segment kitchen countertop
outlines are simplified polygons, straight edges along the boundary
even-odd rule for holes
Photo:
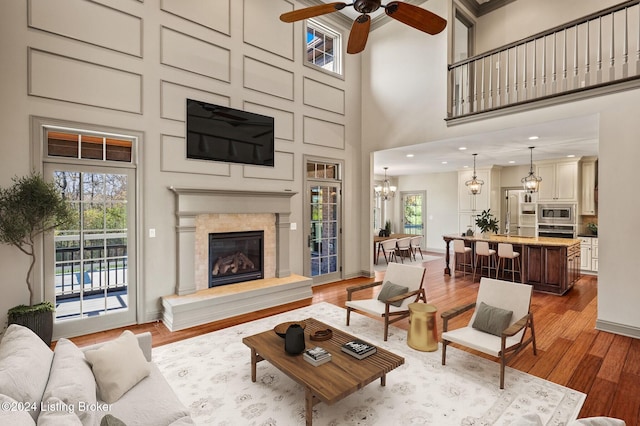
[[[456,234],[452,234],[450,235],[443,235],[443,238],[448,239],[460,239],[466,241],[485,241],[497,243],[508,243],[520,245],[539,246],[569,247],[580,243],[580,239],[553,238],[551,237],[533,237],[511,236],[500,234],[491,234],[488,238],[484,238],[481,236],[463,236]]]

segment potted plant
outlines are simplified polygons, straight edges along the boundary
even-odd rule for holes
[[[14,246],[31,258],[30,265],[26,275],[26,283],[29,294],[29,304],[16,306],[8,311],[8,324],[16,323],[28,327],[41,337],[45,343],[50,344],[52,335],[54,306],[49,302],[34,303],[34,296],[32,276],[36,261],[36,255],[35,246],[37,237],[57,227],[71,223],[74,213],[54,184],[45,182],[41,175],[37,173],[31,173],[30,175],[13,179],[13,185],[7,188],[0,188],[0,242]]]
[[[385,223],[385,236],[389,237],[391,233],[391,221],[389,220],[388,219]]]
[[[483,210],[481,214],[476,217],[475,223],[478,227],[483,235],[487,234],[490,232],[497,233],[499,228],[498,229],[498,225],[499,221],[490,213],[490,209],[486,209],[488,210]]]

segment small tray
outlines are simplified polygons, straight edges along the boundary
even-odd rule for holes
[[[306,326],[306,323],[303,321],[288,321],[290,322],[286,322],[276,325],[274,328],[274,332],[279,336],[283,338],[286,336],[286,332],[288,328],[292,325],[296,324],[300,325],[303,330]]]
[[[331,329],[327,329],[325,330],[319,330],[314,333],[310,335],[310,339],[314,341],[321,341],[328,340],[332,338],[332,331]]]

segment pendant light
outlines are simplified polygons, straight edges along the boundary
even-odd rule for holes
[[[397,189],[396,186],[392,186],[387,176],[387,171],[388,167],[384,167],[384,180],[382,185],[377,185],[374,189],[375,195],[379,197],[383,200],[388,200],[394,196]]]
[[[533,169],[532,155],[534,147],[528,147],[531,151],[530,170],[529,175],[521,179],[524,188],[527,192],[532,193],[538,192],[540,184],[543,178],[535,176]]]
[[[476,172],[476,159],[477,153],[473,153],[474,163],[472,179],[465,182],[465,184],[469,190],[472,195],[476,195],[481,193],[482,186],[485,182],[483,180],[477,179]]]

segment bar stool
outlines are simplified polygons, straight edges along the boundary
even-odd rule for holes
[[[466,267],[469,266],[473,271],[472,256],[472,248],[465,246],[465,245],[463,240],[453,240],[454,251],[455,255],[455,266],[459,265],[462,267],[463,277],[466,275]],[[459,262],[458,256],[461,255],[463,259]],[[465,263],[467,259],[467,255],[469,255],[469,263]]]
[[[498,264],[496,270],[496,277],[497,279],[500,269],[500,264],[502,260],[502,269],[503,273],[509,271],[506,267],[506,259],[510,259],[511,263],[512,281],[515,281],[515,265],[517,264],[518,268],[518,272],[521,276],[520,259],[520,253],[513,250],[513,245],[509,243],[499,243],[498,246],[497,257],[498,255]]]
[[[490,278],[492,269],[491,262],[493,258],[493,264],[497,266],[496,254],[496,250],[489,248],[489,243],[485,241],[476,241],[476,250],[475,265],[473,271],[473,276],[472,280],[475,280],[475,272],[479,264],[480,266],[480,276],[482,276],[482,271],[483,267],[488,269],[488,275]],[[486,256],[488,265],[489,266],[483,266],[484,261],[483,260]]]

